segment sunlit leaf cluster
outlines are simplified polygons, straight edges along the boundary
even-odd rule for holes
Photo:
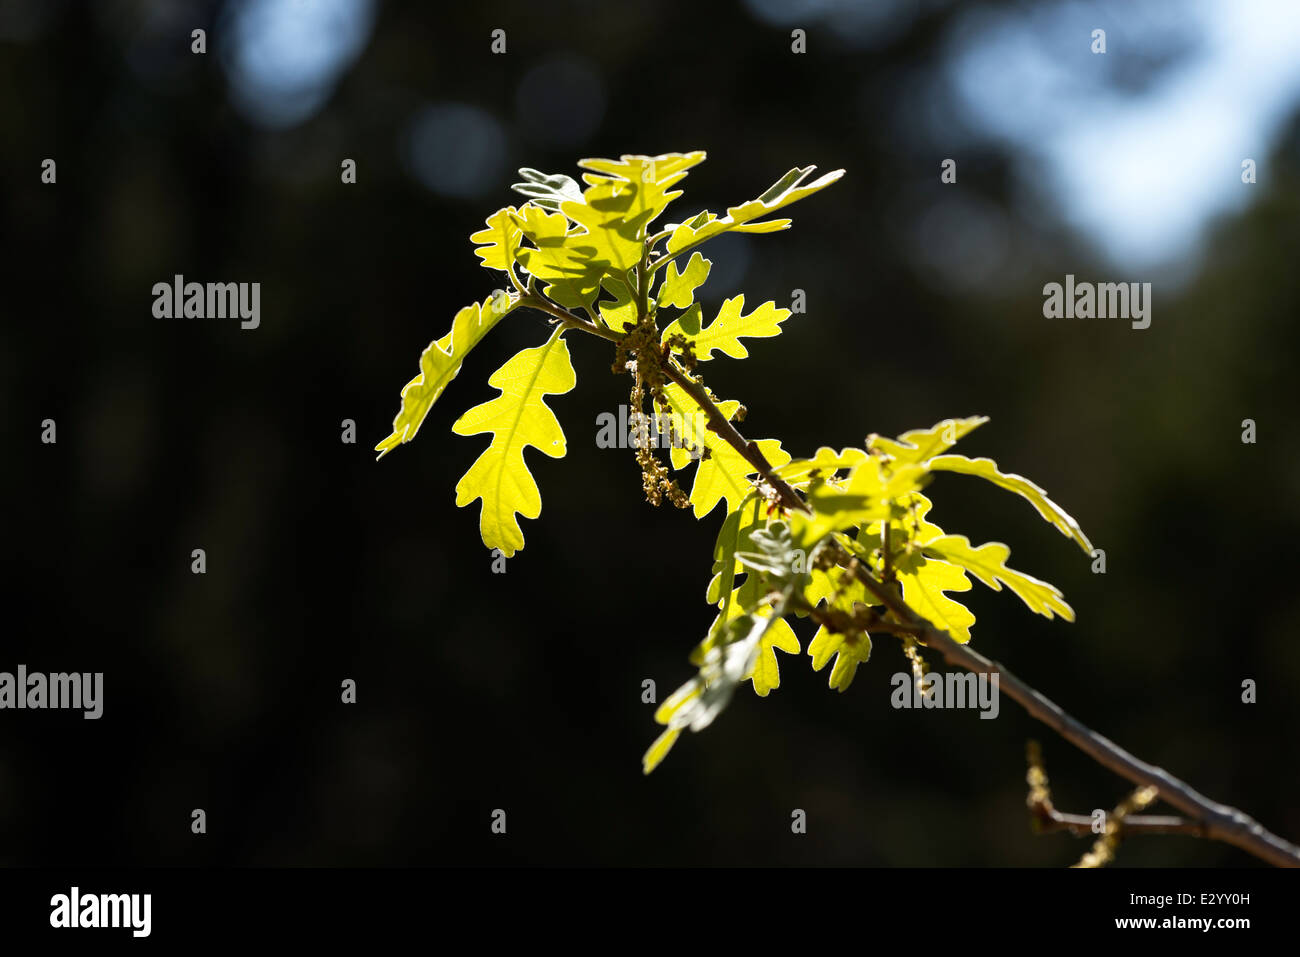
[[[564,456],[567,438],[546,397],[564,395],[577,385],[565,337],[576,330],[614,343],[614,372],[630,375],[632,411],[662,416],[677,439],[661,458],[644,446],[635,449],[647,499],[690,508],[700,520],[723,508],[705,597],[716,612],[690,659],[698,671],[654,713],[663,731],[642,759],[647,773],[660,763],[684,730],[699,731],[713,722],[746,681],[762,697],[781,685],[780,657],[806,651],[792,623],[808,618],[814,627],[805,647],[813,670],[829,669],[829,686],[847,690],[881,633],[905,635],[912,615],[960,642],[969,641],[975,617],[961,599],[975,580],[998,592],[1005,587],[1037,615],[1074,619],[1058,588],[1008,566],[1009,548],[1000,542],[976,544],[935,524],[926,490],[935,476],[947,472],[981,478],[1026,499],[1046,521],[1088,553],[1092,547],[1076,521],[1027,478],[1002,471],[988,458],[971,458],[949,451],[985,418],[950,419],[893,439],[871,435],[861,447],[823,448],[797,459],[775,439],[746,440],[737,430],[747,411],[738,400],[718,398],[704,383],[699,366],[720,356],[743,360],[758,341],[781,335],[792,312],[771,302],[747,306],[744,294],[731,295],[710,315],[697,298],[712,269],[700,246],[727,232],[768,233],[788,229],[791,220],[771,215],[837,181],[840,170],[810,180],[814,167],[794,168],[756,198],[719,212],[700,211],[681,221],[655,225],[682,193],[679,185],[704,152],[580,160],[581,181],[524,168],[514,189],[527,201],[495,211],[470,238],[482,266],[496,275],[494,292],[456,313],[450,331],[424,349],[419,374],[404,387],[392,433],[376,447],[381,456],[411,440],[472,349],[505,318],[526,309],[542,314],[553,326],[546,332],[520,322],[519,338],[537,338],[488,378],[500,395],[468,410],[452,426],[458,436],[488,435],[488,445],[456,486],[457,505],[479,502],[482,543],[511,557],[525,544],[519,517],[537,519],[543,499],[524,452],[531,447],[554,459]],[[690,474],[689,493],[677,484]]]

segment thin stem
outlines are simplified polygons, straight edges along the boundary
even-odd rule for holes
[[[890,581],[893,577],[891,561],[890,535],[891,525],[890,520],[886,519],[882,522],[881,539],[881,546],[883,566],[883,581]]]
[[[666,229],[648,238],[647,243],[647,248],[652,248],[661,241],[670,237],[675,230],[670,229]]]
[[[662,267],[684,253],[691,252],[699,246],[722,233],[715,233],[707,237],[694,241],[671,253],[666,251],[649,263],[648,273],[652,276]]]
[[[688,393],[706,414],[709,429],[717,434],[745,458],[775,491],[786,509],[810,513],[811,509],[791,486],[775,474],[773,467],[756,443],[747,440],[721,411],[709,395],[702,383],[679,368],[673,359],[669,358],[660,364],[666,376]]]
[[[519,294],[521,299],[527,296],[529,293],[521,283],[516,273],[513,261],[507,263],[507,272],[514,288]]]
[[[648,242],[643,242],[642,254],[636,266],[637,284],[637,301],[639,317],[644,320],[648,313],[648,299],[650,283],[650,274],[647,269],[650,247]]]
[[[902,623],[910,625],[927,646],[942,655],[947,662],[976,673],[999,675],[999,688],[1024,707],[1031,716],[1044,723],[1102,765],[1136,784],[1156,787],[1162,799],[1195,819],[1202,826],[1205,837],[1229,843],[1276,866],[1300,867],[1300,848],[1273,834],[1240,810],[1212,801],[1163,769],[1143,762],[1119,746],[1090,729],[999,664],[960,643],[913,612],[897,593],[868,574],[859,563],[853,563],[853,573]],[[837,545],[839,555],[846,563],[852,556]]]
[[[534,294],[521,297],[520,306],[533,308],[548,314],[570,326],[611,341],[617,342],[623,337],[619,334],[604,328],[593,322],[576,315],[552,303],[543,297]]]
[[[884,632],[894,634],[899,637],[911,636],[915,631],[912,626],[882,618],[869,609],[865,612],[849,613],[841,610],[811,605],[803,596],[796,596],[791,604],[807,615],[812,623],[822,626],[835,633],[842,633],[853,628],[870,633]]]
[[[1198,837],[1208,837],[1205,826],[1199,822],[1175,816],[1129,815],[1123,818],[1122,830],[1126,833],[1167,834],[1180,834]],[[1050,807],[1030,806],[1041,829],[1048,832],[1066,831],[1075,836],[1088,837],[1099,837],[1093,830],[1093,818],[1089,815],[1067,814]]]

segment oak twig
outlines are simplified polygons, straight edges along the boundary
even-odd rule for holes
[[[1271,832],[1239,809],[1212,801],[1163,769],[1146,763],[1088,727],[1002,666],[952,638],[916,613],[893,586],[880,581],[832,540],[836,561],[845,566],[886,609],[894,621],[876,620],[873,628],[913,637],[954,665],[975,673],[998,674],[1001,689],[1029,713],[1103,766],[1145,789],[1154,788],[1160,798],[1188,815],[1189,819],[1128,814],[1155,799],[1148,791],[1139,790],[1117,809],[1122,820],[1112,826],[1131,832],[1188,834],[1228,843],[1276,866],[1300,867],[1300,848]],[[680,368],[671,356],[662,356],[659,361],[664,375],[687,392],[706,414],[709,427],[748,461],[775,493],[786,511],[812,511],[796,490],[779,477],[756,443],[747,440],[720,410],[701,380]],[[537,308],[567,325],[614,342],[623,338],[617,333],[575,315],[537,294],[522,296],[521,305]],[[1058,812],[1049,802],[1030,806],[1047,828],[1091,833],[1091,818]],[[642,275],[651,274],[671,257],[662,256],[642,268]],[[831,624],[831,617],[814,608],[814,620]]]

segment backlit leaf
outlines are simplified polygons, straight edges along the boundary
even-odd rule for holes
[[[850,468],[867,459],[868,455],[863,449],[850,447],[842,449],[838,452],[829,447],[819,447],[812,459],[795,459],[776,470],[777,474],[794,487],[802,489],[808,485],[814,473],[818,473],[823,478],[828,478],[839,470]]]
[[[954,640],[964,643],[970,640],[970,628],[976,617],[963,605],[947,596],[945,592],[970,590],[971,584],[964,570],[957,565],[933,558],[926,557],[918,550],[899,557],[895,571],[902,586],[904,600],[912,609],[939,629],[946,630]]]
[[[620,279],[639,262],[643,254],[647,226],[681,193],[669,189],[685,176],[687,170],[706,158],[702,150],[687,154],[666,154],[658,156],[623,156],[620,160],[586,159],[579,162],[579,166],[605,175],[584,174],[583,178],[588,184],[581,201],[568,201],[561,204],[562,211],[586,230],[584,243],[593,249],[592,257],[608,264],[607,270]]]
[[[808,646],[808,653],[812,658],[812,669],[820,672],[834,654],[836,659],[829,678],[829,687],[841,692],[846,691],[855,676],[858,665],[869,660],[872,647],[871,638],[864,632],[848,635],[830,632],[823,625]]]
[[[532,202],[553,212],[558,212],[565,201],[582,201],[582,191],[578,183],[568,176],[561,174],[547,175],[530,168],[521,168],[519,172],[525,182],[513,184],[511,188],[517,192],[529,197]]]
[[[376,446],[380,459],[397,446],[414,438],[430,409],[457,374],[466,355],[501,319],[518,305],[517,300],[504,296],[497,296],[465,307],[458,312],[448,333],[428,346],[420,357],[420,373],[405,386],[401,393],[401,407],[393,423],[393,433]]]
[[[695,290],[707,280],[711,267],[711,261],[696,253],[690,257],[684,272],[679,273],[676,261],[669,263],[657,294],[657,303],[660,308],[667,306],[683,309],[690,307],[694,301]]]
[[[798,654],[801,649],[800,643],[795,633],[784,619],[776,620],[760,641],[760,650],[754,667],[749,676],[755,693],[763,698],[780,685],[780,674],[778,661],[775,652],[778,649],[790,654]]]
[[[970,432],[989,420],[984,415],[961,419],[948,419],[928,429],[919,429],[906,432],[897,441],[879,436],[873,437],[870,444],[872,449],[886,453],[898,463],[921,463],[945,451]]]
[[[1020,475],[1000,472],[995,462],[987,458],[971,459],[961,455],[949,454],[930,459],[928,466],[931,470],[949,471],[978,476],[1022,496],[1032,504],[1042,517],[1053,525],[1064,535],[1075,541],[1085,553],[1091,554],[1092,546],[1076,520],[1050,499],[1042,488]]]
[[[546,283],[544,293],[558,303],[566,307],[589,306],[594,300],[607,264],[597,256],[595,247],[580,229],[570,229],[568,220],[563,213],[550,213],[530,203],[510,216],[532,246],[521,246],[517,253],[518,262],[530,273]]]
[[[812,194],[837,181],[843,174],[844,170],[835,170],[806,185],[800,185],[815,169],[814,165],[791,170],[758,198],[728,209],[727,217],[711,217],[700,223],[700,218],[677,226],[668,240],[666,248],[669,255],[682,252],[725,232],[736,229]],[[742,231],[748,232],[765,232],[788,227],[790,220],[755,222]]]
[[[520,228],[515,218],[519,212],[513,207],[506,207],[489,216],[486,221],[486,228],[471,235],[469,239],[477,245],[475,252],[484,267],[504,271],[508,271],[515,261],[521,234]]]
[[[1008,567],[1005,563],[1011,552],[1007,545],[997,542],[990,542],[975,548],[964,535],[947,535],[928,542],[924,547],[924,552],[965,568],[993,590],[1000,592],[1003,582],[1033,611],[1050,619],[1058,614],[1067,621],[1073,621],[1076,615],[1055,586]]]
[[[691,326],[684,316],[670,324],[663,332],[662,341],[666,342],[670,336],[681,333],[693,342],[696,358],[701,361],[710,359],[715,349],[733,358],[745,358],[748,354],[746,347],[740,342],[740,338],[765,338],[777,336],[781,331],[780,323],[791,315],[789,310],[776,307],[773,302],[764,303],[747,315],[743,315],[744,294],[724,300],[719,312],[712,322],[702,328],[698,327],[698,312],[693,311],[696,318]]]
[[[502,391],[499,396],[467,411],[453,426],[454,433],[467,436],[491,431],[493,440],[456,485],[458,507],[482,498],[480,529],[485,546],[500,549],[507,558],[523,547],[524,539],[516,515],[537,519],[541,509],[540,491],[525,462],[523,452],[530,445],[555,459],[565,455],[565,437],[558,420],[544,401],[546,395],[567,393],[577,382],[560,326],[545,345],[520,351],[491,376],[488,383]]]
[[[635,324],[637,320],[638,308],[631,292],[625,282],[608,275],[601,280],[601,288],[615,298],[611,300],[602,300],[597,303],[598,308],[605,325],[613,331],[620,332]]]

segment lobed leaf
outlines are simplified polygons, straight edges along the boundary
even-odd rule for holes
[[[807,487],[817,472],[824,480],[842,469],[847,469],[859,464],[868,458],[868,454],[862,449],[850,447],[843,448],[838,452],[829,447],[819,447],[812,459],[796,459],[775,470],[777,475],[796,488],[802,489]]]
[[[530,168],[522,168],[518,171],[525,182],[513,184],[512,189],[528,197],[534,203],[553,212],[559,212],[564,201],[582,201],[582,191],[578,183],[568,176],[561,174],[547,175]]]
[[[658,307],[670,306],[684,310],[693,304],[696,289],[706,281],[711,269],[711,261],[696,252],[690,258],[684,272],[679,272],[675,261],[669,264],[658,290],[656,300]]]
[[[971,584],[965,572],[960,566],[942,560],[926,557],[918,550],[898,556],[895,571],[902,588],[904,600],[920,615],[937,627],[947,631],[954,640],[964,643],[970,640],[970,627],[975,621],[975,616],[963,605],[947,596],[945,592],[970,590]]]
[[[509,272],[515,261],[520,242],[521,231],[517,222],[518,210],[514,207],[504,207],[486,219],[486,228],[470,235],[470,240],[476,244],[475,252],[484,267],[497,270]]]
[[[1092,546],[1076,520],[1050,499],[1042,488],[1020,475],[1000,472],[993,460],[986,458],[971,459],[963,455],[949,454],[936,457],[929,461],[928,466],[931,470],[948,471],[978,476],[996,485],[1020,495],[1030,502],[1044,519],[1053,525],[1064,535],[1075,541],[1085,553],[1091,554]]]
[[[613,300],[601,300],[597,304],[601,316],[606,326],[613,331],[623,331],[637,322],[638,306],[627,284],[621,280],[608,275],[601,279],[601,288],[614,297]]]
[[[790,654],[799,654],[801,647],[797,635],[786,621],[782,618],[773,621],[771,628],[766,631],[759,642],[759,652],[754,665],[748,676],[751,680],[754,691],[759,697],[764,697],[780,686],[780,671],[777,657],[775,653],[777,649]]]
[[[870,449],[890,455],[897,464],[923,463],[951,447],[964,436],[989,420],[984,415],[960,419],[947,419],[928,429],[910,430],[895,440],[873,435],[869,442]]]
[[[493,440],[456,485],[456,504],[462,507],[481,498],[480,531],[485,546],[501,550],[507,558],[523,547],[524,539],[516,514],[535,519],[541,514],[540,491],[522,455],[530,444],[552,458],[562,457],[566,452],[565,436],[557,418],[545,402],[545,395],[563,394],[575,387],[576,379],[561,327],[557,327],[545,345],[520,351],[491,376],[488,383],[502,392],[498,397],[468,410],[453,426],[453,432],[465,436],[491,432]]]
[[[942,528],[930,521],[927,517],[932,505],[929,499],[919,491],[913,491],[895,499],[891,508],[891,521],[896,536],[901,536],[904,542],[914,545],[923,545],[945,534]],[[881,534],[883,522],[874,522],[864,528],[863,536],[870,541],[878,541]]]
[[[784,622],[781,618],[746,615],[739,616],[728,624],[725,635],[710,647],[701,660],[699,672],[673,693],[656,711],[655,722],[667,725],[667,731],[661,734],[643,756],[643,772],[648,774],[662,761],[683,729],[698,731],[708,726],[729,703],[737,686],[754,671],[762,642],[768,631]]]
[[[740,342],[740,338],[765,338],[777,336],[781,331],[780,323],[791,315],[789,310],[776,307],[773,301],[764,303],[748,315],[742,315],[745,296],[741,294],[724,301],[718,314],[708,326],[701,328],[699,320],[700,310],[695,307],[670,324],[661,335],[664,342],[675,334],[685,335],[693,344],[696,358],[701,361],[711,360],[713,351],[717,350],[733,358],[744,358],[748,356],[747,348]]]
[[[597,251],[587,234],[576,228],[572,229],[563,213],[548,213],[534,205],[525,205],[522,210],[511,214],[512,219],[532,246],[521,246],[517,253],[519,263],[532,275],[546,283],[544,293],[560,305],[569,307],[588,306],[594,301],[608,263],[597,256]]]
[[[1074,611],[1064,600],[1062,594],[1055,586],[1008,567],[1004,564],[1010,553],[1009,547],[999,542],[991,542],[975,548],[964,535],[946,535],[924,544],[924,553],[963,567],[995,591],[1000,591],[1004,582],[1033,612],[1050,619],[1058,614],[1067,621],[1075,621]]]
[[[752,493],[744,499],[739,507],[729,513],[718,533],[713,552],[713,576],[706,591],[706,601],[723,608],[724,615],[727,611],[724,602],[729,600],[735,586],[736,575],[743,568],[736,558],[737,552],[749,545],[749,536],[760,523],[762,502]]]
[[[790,220],[764,221],[756,224],[752,221],[800,200],[836,182],[844,174],[842,169],[833,171],[806,185],[800,185],[815,169],[814,165],[791,170],[756,199],[728,209],[727,216],[719,218],[712,214],[702,213],[693,220],[676,226],[667,242],[667,254],[676,255],[727,231],[758,232],[770,232],[788,227]]]
[[[579,166],[605,175],[584,174],[582,179],[589,184],[580,201],[571,200],[561,203],[561,211],[585,230],[585,244],[592,248],[592,257],[607,264],[606,271],[620,279],[642,259],[647,226],[681,193],[669,189],[685,176],[687,170],[705,159],[703,150],[686,154],[666,154],[654,157],[625,155],[620,160],[586,159],[580,161]]]
[[[714,569],[718,576],[710,583],[709,600],[719,606],[720,612],[710,627],[708,635],[692,653],[691,661],[700,666],[724,638],[729,624],[743,617],[771,617],[771,609],[766,607],[768,589],[759,576],[748,570],[741,585],[734,588],[736,556],[740,548],[747,546],[759,547],[754,537],[762,534],[765,524],[757,519],[761,501],[755,497],[753,501],[753,521],[745,523],[750,509],[738,509],[729,516],[719,537],[721,546],[715,551]],[[776,617],[762,633],[753,665],[744,677],[752,680],[755,693],[762,697],[779,686],[780,674],[776,649],[797,655],[800,649],[798,637],[784,618]]]
[[[924,476],[924,469],[917,464],[887,471],[879,458],[867,456],[851,467],[845,479],[834,482],[819,479],[808,483],[805,499],[812,510],[812,515],[796,514],[791,518],[791,528],[802,547],[810,550],[829,534],[888,519],[893,515],[893,502],[913,493]]]
[[[865,632],[849,635],[829,632],[824,626],[819,628],[808,648],[808,653],[812,658],[811,665],[814,671],[820,671],[834,654],[836,659],[829,678],[829,686],[842,693],[850,686],[859,664],[864,663],[869,659],[872,647],[870,636]]]
[[[432,406],[459,371],[465,357],[503,317],[518,306],[518,301],[500,294],[462,308],[454,318],[452,328],[448,333],[428,346],[420,357],[420,373],[405,386],[401,393],[401,406],[394,420],[392,433],[375,447],[380,459],[398,445],[412,441]]]

